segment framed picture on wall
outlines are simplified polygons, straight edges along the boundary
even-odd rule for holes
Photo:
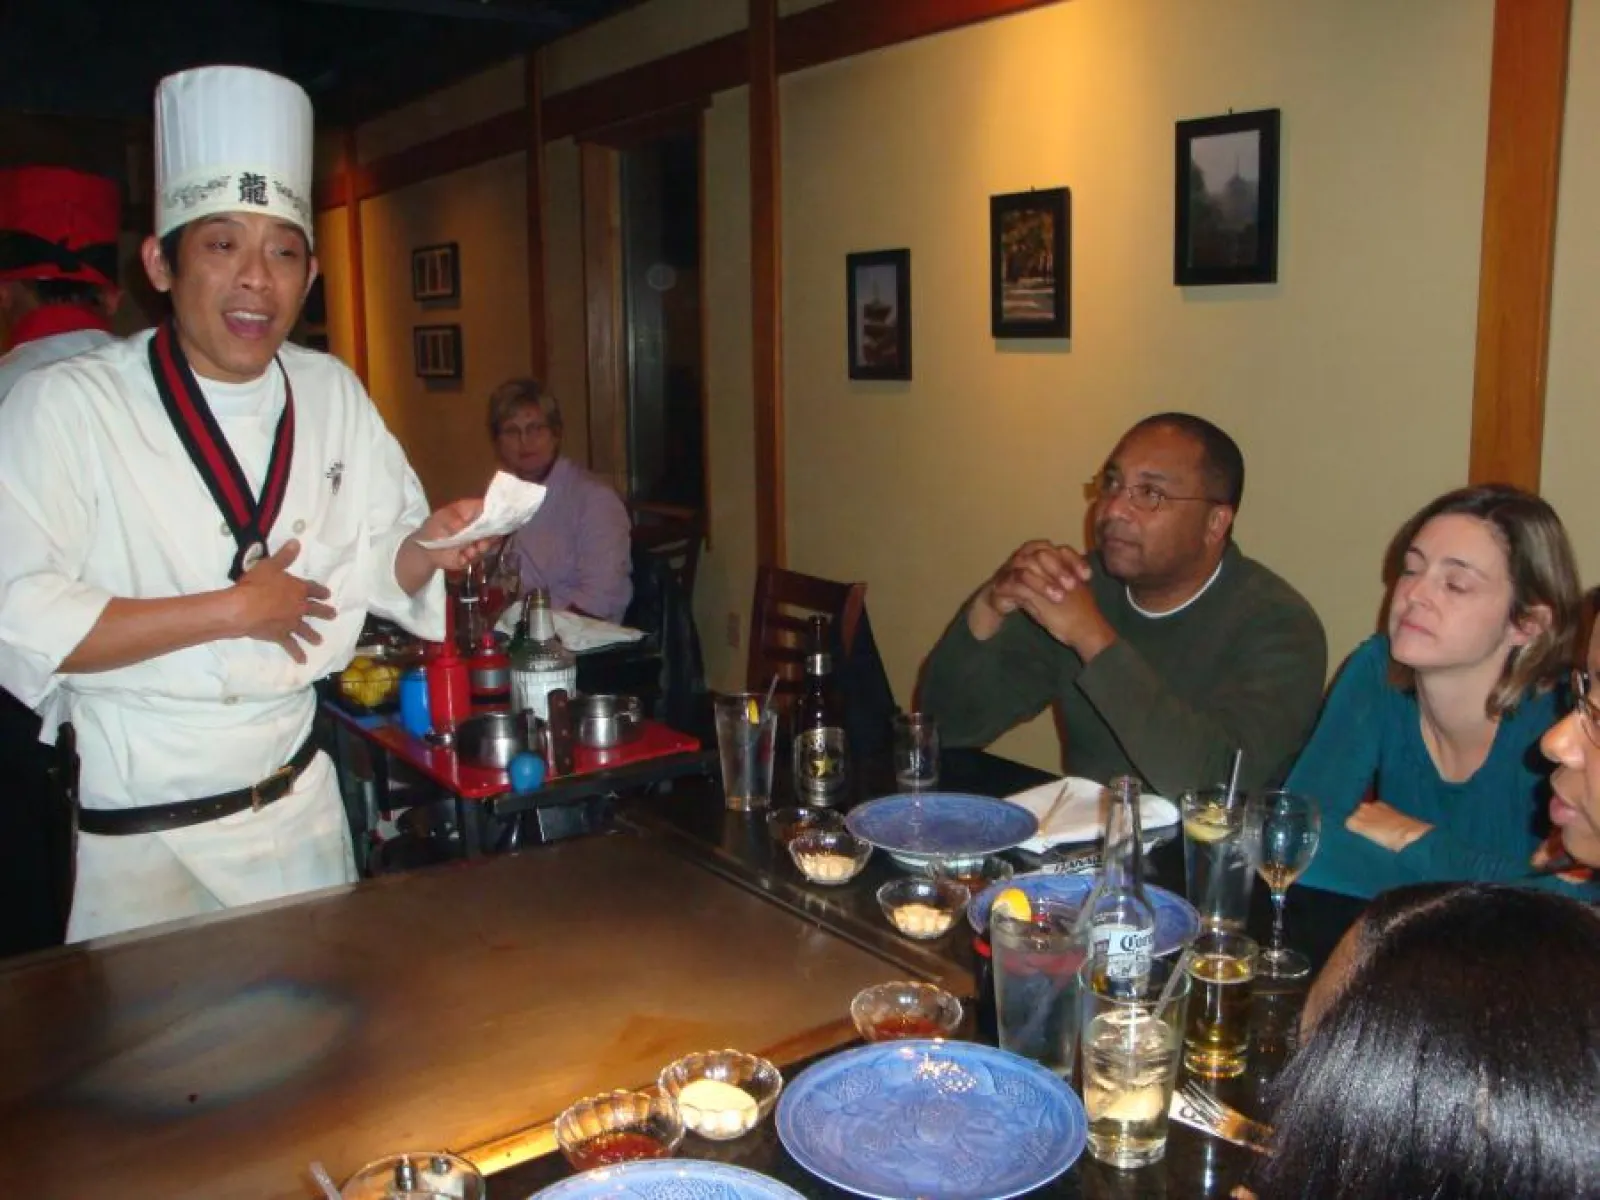
[[[460,379],[462,375],[462,334],[460,324],[416,326],[413,331],[415,370],[417,376],[427,379]]]
[[[846,261],[847,284],[848,372],[850,379],[869,380],[911,380],[911,335],[910,252],[904,249],[847,254]]]
[[[1279,109],[1270,109],[1178,122],[1176,127],[1174,283],[1180,286],[1270,283],[1277,281],[1277,242],[1279,198]]]
[[[993,196],[990,201],[991,291],[991,333],[996,338],[1070,338],[1070,189],[1057,188]]]
[[[415,300],[451,300],[459,298],[460,289],[458,243],[443,244],[421,247],[412,251],[412,295]]]

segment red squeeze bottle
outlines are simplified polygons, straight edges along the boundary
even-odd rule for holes
[[[452,733],[458,724],[470,714],[470,679],[466,665],[459,655],[455,639],[453,606],[446,606],[446,636],[426,668],[430,716],[435,732]]]

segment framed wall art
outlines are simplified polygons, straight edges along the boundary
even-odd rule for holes
[[[415,374],[423,379],[460,379],[462,375],[462,333],[460,324],[416,326],[413,331]]]
[[[450,243],[421,247],[412,251],[412,295],[415,300],[451,300],[459,298],[460,290],[458,243]]]
[[[1276,283],[1279,200],[1279,109],[1268,109],[1176,123],[1174,283],[1180,286]]]
[[[1070,338],[1070,189],[1057,188],[993,196],[990,201],[991,289],[991,333],[996,338]]]
[[[912,378],[911,333],[910,251],[906,249],[847,254],[846,258],[848,341],[848,375],[853,380],[908,380]]]

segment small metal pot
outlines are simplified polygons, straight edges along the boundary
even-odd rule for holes
[[[518,714],[502,711],[494,711],[474,715],[457,725],[455,745],[458,757],[466,763],[504,769],[517,754],[524,751],[543,752],[538,740],[530,726],[531,711]]]
[[[634,739],[642,733],[642,710],[637,696],[587,695],[578,699],[573,709],[578,741],[583,746],[594,749],[612,748]]]

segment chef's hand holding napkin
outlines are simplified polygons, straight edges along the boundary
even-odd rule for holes
[[[1048,814],[1049,819],[1036,836],[1021,844],[1021,848],[1039,854],[1055,845],[1097,841],[1102,835],[1109,796],[1103,784],[1082,778],[1071,777],[1052,781],[1006,798],[1028,809],[1043,822]],[[1141,830],[1147,834],[1152,829],[1175,824],[1180,816],[1178,808],[1165,798],[1151,794],[1142,794],[1140,804]],[[1052,815],[1051,810],[1061,795],[1064,786],[1068,794]]]
[[[485,495],[481,513],[470,525],[446,537],[420,541],[416,543],[428,550],[448,549],[511,533],[527,522],[541,506],[547,490],[542,484],[526,482],[504,471],[497,471]]]

